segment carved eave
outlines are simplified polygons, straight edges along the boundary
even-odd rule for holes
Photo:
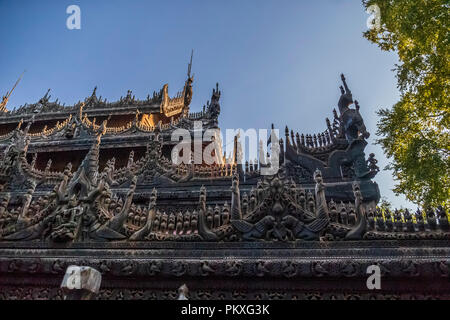
[[[191,129],[193,127],[190,114],[186,117],[182,116],[171,120],[171,122],[162,124],[160,123],[148,125],[145,121],[138,121],[132,120],[125,124],[119,127],[106,127],[105,137],[126,137],[128,136],[133,137],[141,135],[145,136],[156,131],[157,130],[163,133],[170,132],[180,127],[187,129]],[[77,124],[73,120],[73,116],[71,113],[67,118],[62,121],[58,121],[56,125],[50,128],[45,127],[42,131],[34,133],[27,133],[33,144],[41,142],[46,143],[61,142],[68,141],[65,136],[65,132]],[[80,126],[79,127],[80,131],[79,135],[82,139],[90,136],[95,135],[100,126],[95,121],[88,118],[88,113],[83,111],[83,115],[79,122]],[[9,142],[13,138],[15,129],[1,136],[0,137],[0,144]],[[205,117],[198,117],[196,113],[192,115],[195,120],[201,120]],[[79,137],[74,137],[70,139],[71,143]]]

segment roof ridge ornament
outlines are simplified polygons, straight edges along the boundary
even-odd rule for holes
[[[343,83],[345,90],[345,92],[351,94],[351,91],[348,86],[346,82],[346,78],[345,78],[344,74],[341,74],[341,79]]]
[[[39,103],[43,105],[47,103],[50,100],[51,96],[50,94],[49,96],[49,94],[51,90],[51,88],[49,88],[46,93],[38,102]]]
[[[367,130],[361,115],[359,111],[360,110],[360,106],[358,101],[353,99],[351,91],[348,86],[346,82],[345,76],[341,73],[341,79],[343,83],[344,87],[340,86],[341,94],[338,104],[340,115],[338,120],[343,124],[343,131],[348,142],[351,143],[356,140],[363,140],[369,138],[370,134]],[[351,104],[355,104],[355,109],[348,108]],[[334,109],[332,113],[335,113]]]
[[[21,80],[26,71],[25,69],[18,79],[11,90],[8,92],[7,92],[5,96],[3,96],[2,100],[0,103],[0,112],[7,112],[6,107],[7,104],[12,93],[15,89]]]
[[[347,111],[349,106],[354,103],[353,102],[352,94],[346,82],[346,80],[344,74],[341,74],[341,79],[343,83],[344,87],[340,86],[341,96],[338,103],[338,106],[341,116]]]
[[[190,79],[191,79],[191,75],[192,67],[193,55],[194,51],[192,48],[191,54],[190,61],[188,65],[187,78]],[[192,78],[193,80],[193,75]]]

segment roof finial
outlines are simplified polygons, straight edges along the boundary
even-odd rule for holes
[[[188,65],[188,70],[187,75],[188,79],[191,78],[192,61],[193,59],[193,50],[192,48],[190,62]]]
[[[8,92],[6,94],[2,99],[2,101],[0,101],[0,111],[6,112],[6,106],[8,102],[9,98],[22,78],[24,73],[27,71],[25,69],[18,79],[12,89]]]
[[[341,74],[341,79],[343,83],[346,93],[352,94],[351,93],[351,92],[347,85],[346,80],[344,74]],[[342,89],[341,90],[342,92]]]

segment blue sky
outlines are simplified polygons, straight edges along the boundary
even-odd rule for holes
[[[362,114],[371,135],[366,153],[374,152],[382,169],[388,162],[379,146],[374,145],[377,119],[376,110],[382,107],[391,107],[399,97],[393,68],[398,59],[395,54],[383,52],[362,37],[368,16],[359,0],[324,0],[312,1],[290,0],[176,0],[140,1],[136,0],[56,1],[24,1],[0,0],[0,90],[3,95],[13,84],[23,70],[27,71],[22,81],[10,99],[9,108],[38,101],[50,87],[52,96],[67,104],[72,104],[89,96],[94,87],[98,86],[97,94],[111,101],[125,95],[128,88],[139,98],[144,98],[167,83],[172,94],[181,89],[184,83],[190,51],[194,49],[193,71],[195,75],[194,92],[191,111],[199,111],[210,97],[212,89],[218,81],[222,92],[221,103],[222,111],[219,121],[221,128],[269,128],[272,122],[281,130],[287,125],[295,131],[310,133],[320,132],[326,129],[325,118],[330,117],[339,97],[340,73],[344,73],[355,98],[360,102]],[[396,206],[415,207],[403,197],[396,197],[391,190],[394,185],[391,172],[383,171],[376,176],[382,194]],[[73,3],[81,7],[81,30],[67,30],[66,25],[66,8]]]

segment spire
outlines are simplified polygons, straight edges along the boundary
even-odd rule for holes
[[[6,106],[8,102],[9,98],[16,87],[21,80],[26,70],[24,70],[24,71],[20,76],[14,85],[12,89],[8,92],[7,92],[5,96],[3,96],[2,100],[0,103],[0,112],[6,112]]]
[[[271,145],[272,139],[272,131],[274,134],[274,125],[272,122],[271,127],[271,129],[268,140],[267,141],[267,147],[270,143]]]
[[[193,51],[194,53],[193,48],[191,52],[190,63],[188,65],[187,78],[190,79],[191,77],[192,62],[193,60]]]
[[[191,102],[193,93],[192,86],[193,80],[193,76],[191,76],[192,65],[193,55],[193,49],[191,53],[190,63],[188,64],[187,79],[185,83],[184,90],[183,89],[184,95],[184,104],[186,115],[189,111],[188,108]]]

